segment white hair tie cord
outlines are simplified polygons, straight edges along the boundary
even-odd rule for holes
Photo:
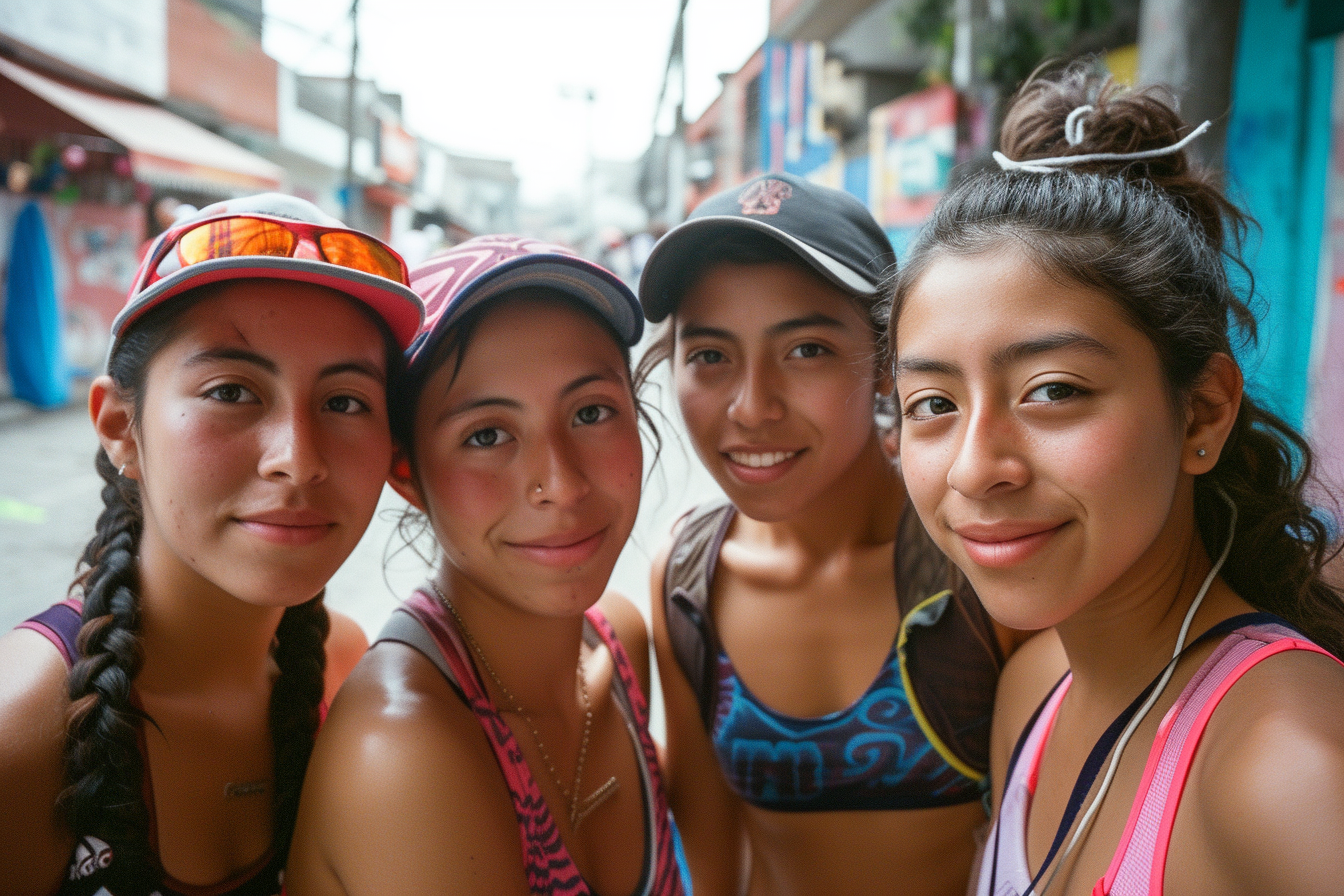
[[[1064,129],[1065,138],[1067,143],[1072,146],[1080,144],[1083,139],[1083,128],[1082,117],[1095,109],[1092,105],[1081,105],[1073,110],[1066,119]]]
[[[1180,151],[1211,127],[1211,122],[1206,120],[1180,141],[1166,147],[1129,153],[1094,153],[1015,161],[998,151],[993,152],[993,158],[1003,171],[1017,170],[1034,173],[1049,173],[1060,169],[1093,162],[1122,162],[1137,161],[1169,155]],[[1066,141],[1072,132],[1081,142],[1082,122],[1073,117],[1084,110],[1091,110],[1084,105],[1073,111],[1066,122]]]

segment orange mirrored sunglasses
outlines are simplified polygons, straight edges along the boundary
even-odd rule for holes
[[[405,285],[409,282],[407,269],[403,260],[379,240],[358,231],[328,227],[297,221],[244,216],[233,216],[204,222],[183,232],[161,249],[161,257],[150,268],[147,286],[155,280],[161,262],[174,248],[181,267],[221,258],[254,256],[293,257],[302,239],[308,238],[316,245],[323,260],[338,266],[382,277]]]

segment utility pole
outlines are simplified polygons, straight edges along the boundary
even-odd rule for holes
[[[347,82],[346,115],[347,145],[344,178],[344,200],[343,207],[344,223],[351,227],[360,227],[360,222],[353,221],[355,183],[354,158],[356,136],[355,125],[356,97],[358,84],[357,79],[357,67],[359,43],[358,32],[358,12],[359,0],[351,0],[350,15],[352,34],[350,65]]]
[[[685,15],[689,0],[681,0],[675,26],[663,87],[665,93],[672,67],[676,66],[678,77],[678,93],[672,134],[668,148],[668,185],[665,218],[668,226],[674,226],[684,218],[685,210],[687,154],[685,109],[686,89],[686,75],[684,51],[685,27]]]
[[[1196,125],[1207,119],[1214,123],[1210,132],[1190,146],[1188,152],[1207,166],[1223,167],[1241,8],[1241,0],[1143,0],[1140,6],[1138,85],[1166,84],[1176,91],[1182,116],[1189,124]]]

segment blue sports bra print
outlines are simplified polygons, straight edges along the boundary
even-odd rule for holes
[[[852,706],[817,718],[797,718],[780,713],[762,703],[741,680],[714,633],[708,602],[718,553],[736,511],[729,503],[691,512],[678,531],[669,560],[664,593],[673,649],[696,694],[721,768],[732,790],[752,805],[776,811],[898,810],[960,804],[980,799],[985,791],[990,711],[1003,657],[990,620],[969,588],[932,543],[912,511],[906,511],[897,540],[895,559],[902,623],[882,667],[864,694]]]

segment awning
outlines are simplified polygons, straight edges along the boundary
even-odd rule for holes
[[[127,148],[136,177],[152,184],[173,187],[185,186],[210,192],[240,193],[279,188],[285,171],[279,166],[158,106],[94,93],[64,84],[0,57],[0,74],[103,135]]]

